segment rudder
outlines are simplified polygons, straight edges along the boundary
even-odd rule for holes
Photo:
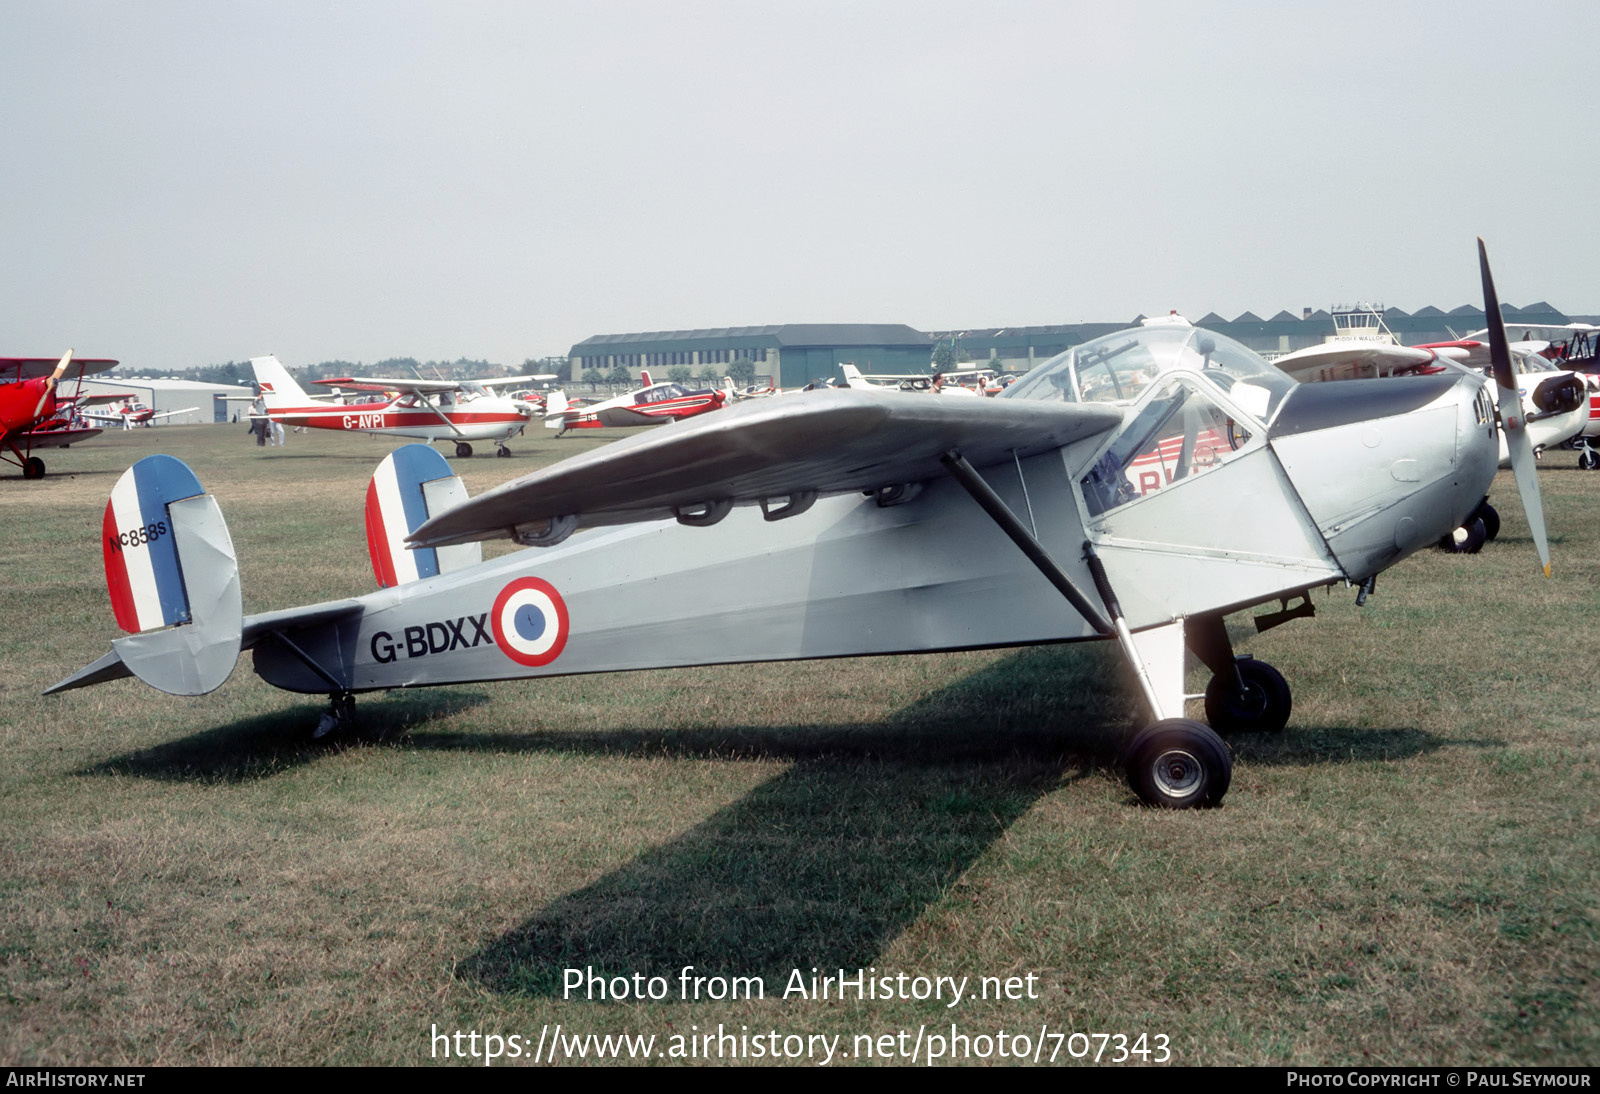
[[[106,506],[102,529],[106,579],[117,623],[130,634],[111,643],[120,660],[145,683],[172,694],[195,695],[210,692],[226,680],[238,658],[242,628],[242,598],[233,544],[214,497],[205,493],[197,477],[182,461],[167,455],[152,455],[137,462],[121,476]]]
[[[465,486],[440,453],[425,444],[408,444],[395,450],[381,462],[368,485],[365,519],[370,557],[379,588],[388,588],[477,564],[482,558],[481,542],[451,547],[409,549],[405,540],[426,520],[450,510],[468,499]]]

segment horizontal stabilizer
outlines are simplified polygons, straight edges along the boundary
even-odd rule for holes
[[[1034,454],[1100,434],[1122,421],[1121,411],[1108,405],[1014,400],[949,400],[890,392],[833,390],[798,393],[781,399],[753,400],[593,450],[492,490],[423,525],[410,539],[415,545],[434,546],[503,537],[533,542],[554,530],[661,519],[714,504],[750,504],[811,494],[839,494],[919,482],[944,474],[939,457],[957,448],[975,468]]]
[[[41,694],[48,695],[107,682],[112,680],[130,677],[134,674],[121,659],[117,651],[113,649],[100,659],[78,671],[67,678],[44,690]]]

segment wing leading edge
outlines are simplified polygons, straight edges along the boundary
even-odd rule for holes
[[[837,390],[800,393],[783,399],[746,402],[613,443],[500,486],[420,526],[408,541],[417,546],[439,546],[503,537],[515,539],[541,527],[570,529],[670,518],[680,511],[726,504],[754,504],[806,495],[856,492],[919,482],[945,474],[939,457],[955,448],[975,467],[1032,455],[1102,433],[1122,421],[1121,411],[1105,405],[994,400],[948,400],[897,393]]]

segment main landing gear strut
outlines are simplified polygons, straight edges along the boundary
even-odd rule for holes
[[[1206,712],[1213,725],[1182,717],[1181,698],[1173,711],[1171,671],[1175,669],[1181,694],[1181,646],[1169,651],[1176,654],[1175,667],[1169,657],[1166,702],[1138,643],[1129,630],[1106,573],[1090,542],[1084,544],[1085,556],[1105,613],[1084,594],[996,493],[956,450],[944,454],[941,463],[1040,571],[1102,637],[1116,637],[1157,720],[1133,736],[1123,755],[1129,784],[1144,804],[1166,808],[1194,808],[1220,805],[1231,781],[1232,753],[1218,732],[1279,731],[1287,724],[1292,705],[1289,688],[1282,675],[1266,663],[1235,656],[1221,615],[1200,616],[1168,625],[1182,628],[1183,641],[1214,674],[1206,693]],[[1284,619],[1310,613],[1308,604],[1281,613]],[[1176,641],[1176,634],[1169,631],[1161,639]]]

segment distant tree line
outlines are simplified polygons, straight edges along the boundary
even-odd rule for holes
[[[358,375],[380,377],[460,380],[465,379],[488,379],[517,375],[555,374],[560,381],[571,381],[571,362],[565,357],[527,358],[517,367],[493,364],[485,360],[461,357],[453,361],[419,361],[413,357],[383,359],[369,364],[344,360],[325,361],[289,370],[303,383],[321,379]],[[248,361],[224,363],[192,367],[164,374],[204,383],[249,386],[253,381],[253,371]],[[113,377],[118,375],[145,374],[152,370],[120,366],[106,375]]]

